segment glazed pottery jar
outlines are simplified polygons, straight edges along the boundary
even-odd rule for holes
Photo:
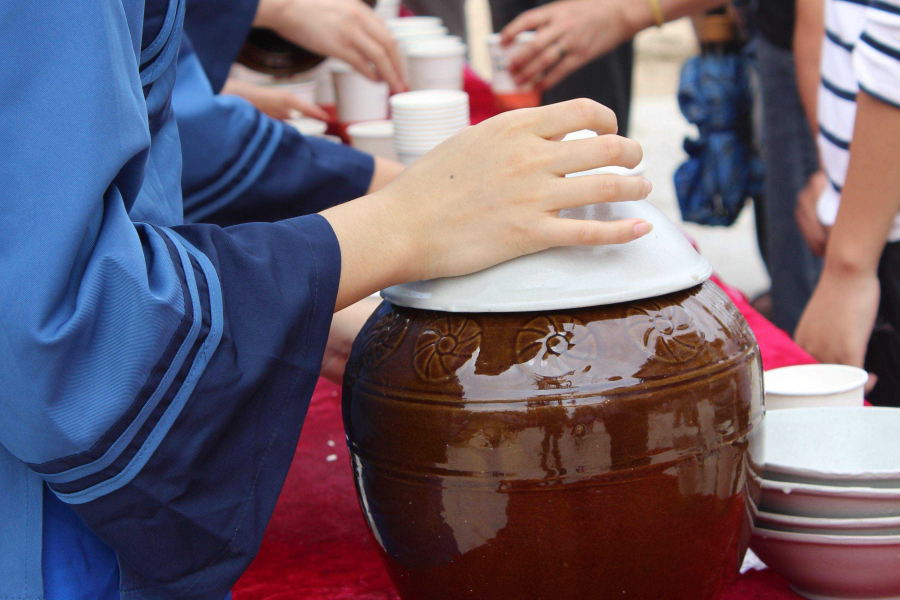
[[[532,272],[547,256],[515,260],[475,275],[390,289],[355,343],[345,378],[343,402],[345,424],[361,508],[384,563],[403,600],[583,599],[702,600],[714,598],[737,573],[750,539],[752,504],[758,500],[763,403],[759,349],[741,314],[709,277],[709,268],[664,216],[643,202],[600,207],[608,218],[640,215],[654,223],[656,239],[640,240],[644,248],[574,249],[553,253],[557,271]],[[614,279],[583,281],[595,268],[610,274],[640,263],[643,252],[658,253],[663,246],[668,250],[628,292]],[[577,252],[606,259],[591,266],[577,258]],[[680,276],[679,284],[664,281],[674,271]],[[530,292],[523,303],[517,288]]]

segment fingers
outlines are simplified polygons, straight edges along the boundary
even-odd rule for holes
[[[511,43],[519,33],[526,31],[534,30],[543,25],[549,22],[551,13],[544,7],[529,10],[521,14],[504,28],[501,32],[501,44],[505,46]]]
[[[564,175],[609,166],[617,166],[631,169],[636,167],[640,162],[643,156],[642,149],[639,143],[630,139],[615,135],[599,135],[601,136],[586,139],[561,142],[551,142],[558,145],[553,150],[555,160],[550,168],[557,174]]]
[[[408,84],[403,68],[403,63],[399,47],[396,41],[380,19],[372,12],[369,18],[365,19],[364,28],[381,52],[373,49],[376,54],[383,55],[380,63],[370,58],[382,76],[389,83],[393,93],[399,93],[408,90]]]
[[[545,241],[552,247],[581,245],[594,246],[626,243],[642,237],[652,231],[652,224],[639,219],[629,219],[609,222],[560,218],[551,218],[551,222],[547,225]]]
[[[374,66],[375,77],[370,77],[375,80],[381,79],[387,82],[393,91],[398,91],[404,89],[400,74],[399,66],[395,65],[387,49],[367,34],[362,33],[353,40],[356,48],[366,61]],[[372,74],[372,67],[368,65],[367,73]]]
[[[371,62],[355,47],[344,47],[344,51],[336,57],[349,64],[358,72],[373,81],[382,81],[375,71]]]
[[[543,89],[549,89],[553,87],[583,65],[585,61],[577,55],[572,53],[568,54],[554,66],[547,71],[543,77],[539,77],[531,83],[534,85],[540,84]]]
[[[559,179],[551,185],[550,192],[544,200],[548,209],[557,210],[599,203],[635,200],[640,200],[646,198],[652,189],[650,181],[642,177],[607,174],[602,174],[563,179]]]
[[[285,101],[289,109],[296,111],[305,116],[321,120],[327,122],[330,118],[327,112],[322,109],[318,105],[307,102],[295,95],[289,93]]]
[[[526,83],[540,81],[545,73],[565,58],[565,52],[563,47],[560,43],[563,31],[550,33],[544,38],[545,42],[541,43],[537,40],[525,46],[521,52],[511,60],[510,71],[513,75],[517,84],[522,85]],[[541,33],[551,28],[544,28]]]
[[[539,136],[548,140],[558,136],[585,129],[590,129],[602,135],[616,133],[618,129],[615,113],[607,107],[588,99],[580,98],[543,107],[526,109],[507,113],[509,119],[524,119],[529,122],[529,129]]]
[[[539,29],[533,40],[520,46],[511,57],[510,55],[508,69],[515,75],[520,75],[523,70],[531,66],[531,63],[556,42],[557,42],[564,32],[559,27],[555,27],[552,23]]]

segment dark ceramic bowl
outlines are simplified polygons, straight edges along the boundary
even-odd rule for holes
[[[361,507],[391,577],[403,600],[632,598],[639,600],[702,600],[712,598],[737,574],[751,533],[750,504],[758,501],[763,408],[759,351],[743,317],[718,286],[710,282],[686,291],[632,303],[543,313],[442,313],[382,304],[357,338],[348,366],[343,399],[344,418]]]

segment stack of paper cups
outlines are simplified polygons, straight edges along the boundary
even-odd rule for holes
[[[386,22],[387,26],[391,32],[395,34],[406,32],[415,31],[426,33],[438,31],[442,29],[446,32],[446,28],[443,28],[443,22],[439,17],[427,16],[418,16],[414,17],[409,17],[390,19]]]
[[[376,82],[372,81],[345,63],[336,63],[332,71],[334,79],[338,121],[343,124],[349,124],[363,121],[380,120],[386,119],[388,115],[388,108],[389,85],[384,82]]]
[[[394,128],[394,145],[399,161],[407,166],[436,146],[463,129],[470,124],[469,107],[469,97],[465,92],[453,90],[428,90],[403,93],[391,97],[390,103]]]
[[[406,42],[401,46],[406,63],[411,91],[439,89],[459,90],[463,88],[466,46],[457,36],[445,36]]]
[[[392,160],[398,160],[393,143],[393,126],[392,121],[372,121],[353,124],[347,128],[347,134],[350,138],[354,148],[373,155]]]
[[[374,7],[375,13],[384,20],[394,19],[399,17],[400,14],[401,0],[377,0]]]
[[[536,33],[531,30],[518,34],[512,44],[506,47],[500,45],[501,37],[498,32],[487,37],[487,41],[492,65],[492,88],[495,93],[512,93],[530,90],[530,87],[518,87],[509,71],[509,60],[521,47],[534,39]]]

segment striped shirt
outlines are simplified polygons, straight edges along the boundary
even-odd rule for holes
[[[826,0],[825,19],[826,31],[822,49],[821,70],[821,82],[818,92],[819,151],[824,171],[830,183],[819,199],[817,210],[820,221],[829,226],[835,222],[843,188],[847,174],[856,113],[856,95],[861,90],[900,109],[900,0]],[[900,241],[900,214],[889,233],[889,242]]]

